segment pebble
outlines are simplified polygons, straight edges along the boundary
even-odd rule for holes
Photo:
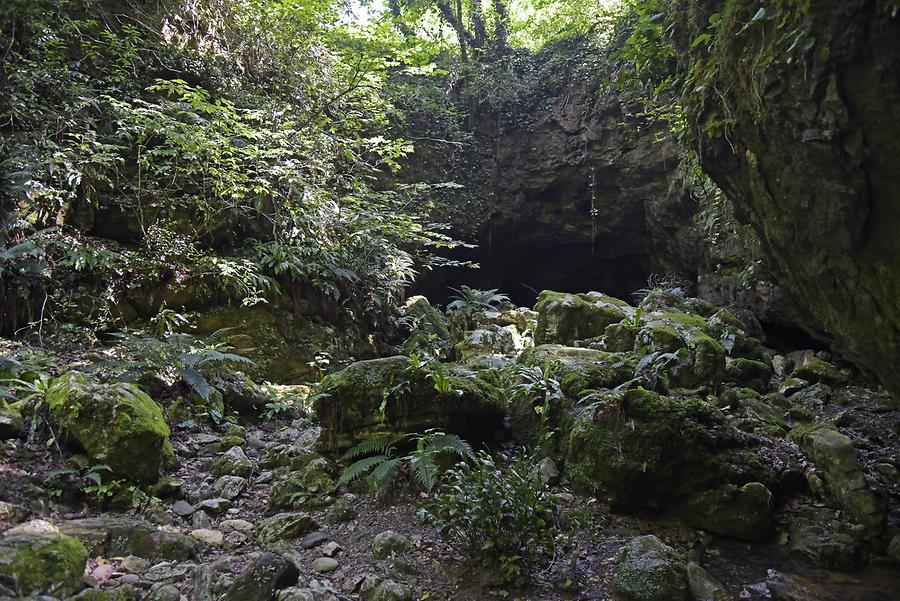
[[[338,543],[334,541],[330,541],[322,547],[322,554],[328,557],[333,557],[339,553],[343,549]]]
[[[329,557],[319,557],[312,562],[311,567],[312,570],[319,573],[327,573],[335,571],[339,566],[338,561]]]

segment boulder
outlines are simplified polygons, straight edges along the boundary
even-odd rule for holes
[[[3,401],[0,401],[0,441],[21,437],[24,431],[24,422],[22,417],[18,410],[13,406],[3,404]]]
[[[739,445],[740,436],[723,413],[713,405],[700,399],[667,397],[639,388],[622,392],[612,392],[596,402],[573,423],[565,447],[565,471],[572,483],[620,509],[633,511],[639,508],[656,509],[672,506],[703,491],[715,489],[727,483],[739,485],[758,480],[768,483],[774,476],[755,452],[744,451]]]
[[[252,463],[240,446],[233,446],[221,456],[213,460],[207,465],[207,469],[215,476],[236,476],[244,478],[248,477],[252,473],[253,467]]]
[[[278,591],[296,584],[299,577],[299,572],[293,563],[278,555],[271,553],[263,553],[245,570],[236,578],[223,597],[221,601],[272,601]]]
[[[394,555],[401,555],[411,549],[412,545],[410,541],[405,535],[389,530],[380,533],[373,538],[372,547],[372,554],[377,559],[386,559]]]
[[[515,326],[511,325],[506,326],[486,325],[466,334],[465,338],[455,346],[457,359],[464,363],[476,357],[489,356],[493,355],[511,357],[522,351],[525,347],[525,343]]]
[[[197,541],[174,530],[158,528],[145,521],[121,517],[105,516],[65,521],[58,524],[60,531],[81,541],[89,550],[93,556],[135,556],[156,561],[168,560],[181,561],[196,557],[202,548]]]
[[[430,304],[427,298],[423,296],[413,296],[407,300],[401,310],[402,319],[410,329],[410,333],[403,345],[403,353],[433,356],[446,360],[451,358],[453,346],[448,320],[444,314]]]
[[[173,453],[169,438],[170,432],[160,406],[136,386],[128,383],[102,384],[92,381],[83,373],[69,372],[52,381],[46,396],[47,405],[67,435],[73,438],[87,453],[93,462],[109,465],[115,475],[140,483],[152,483],[158,480],[165,466],[172,461]]]
[[[684,502],[679,511],[684,520],[692,526],[718,534],[746,540],[759,541],[767,539],[772,531],[772,521],[773,499],[772,494],[766,486],[757,482],[752,482],[740,487],[729,485],[701,493]]]
[[[343,370],[328,376],[321,382],[314,406],[322,427],[322,443],[332,449],[346,449],[361,439],[385,433],[399,436],[435,428],[460,435],[471,442],[490,440],[502,429],[504,412],[494,397],[492,388],[470,371],[450,365],[444,366],[441,374],[430,373],[428,365],[415,365],[408,357],[398,356],[355,363]]]
[[[806,456],[813,461],[822,474],[828,491],[837,503],[847,514],[850,519],[864,527],[869,535],[876,536],[881,532],[885,522],[885,515],[875,496],[869,488],[865,477],[859,465],[856,451],[849,437],[830,427],[816,424],[794,428],[789,434],[789,438],[796,442]]]
[[[827,508],[805,507],[794,516],[789,529],[789,551],[791,555],[808,561],[819,567],[830,570],[852,571],[858,568],[862,555],[861,541],[865,538],[865,527],[853,525],[836,518],[836,511]]]
[[[76,539],[62,533],[51,523],[41,520],[34,520],[7,530],[0,539],[0,584],[24,596],[33,595],[52,595],[58,597],[67,597],[84,587],[83,576],[89,551]]]
[[[316,523],[307,513],[297,512],[289,512],[275,515],[262,521],[259,525],[257,536],[259,543],[265,546],[279,541],[300,538],[319,528]]]
[[[686,574],[688,582],[689,598],[693,601],[732,601],[733,597],[728,593],[720,583],[716,580],[703,568],[698,564],[694,562],[688,562],[686,568]]]
[[[688,589],[685,560],[680,554],[652,534],[632,539],[622,547],[616,557],[613,578],[613,588],[623,601],[686,601]]]
[[[576,340],[601,337],[608,326],[621,321],[634,313],[634,309],[625,302],[607,295],[596,292],[577,294],[543,291],[539,296],[534,309],[538,314],[537,324],[534,336],[535,344],[559,344],[571,346]]]

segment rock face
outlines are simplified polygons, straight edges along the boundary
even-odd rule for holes
[[[95,383],[82,373],[70,372],[54,380],[47,395],[47,405],[62,427],[88,454],[93,461],[108,465],[116,475],[140,483],[152,483],[158,480],[165,465],[171,460],[173,453],[168,437],[170,433],[160,406],[136,386],[128,383],[106,384]]]
[[[900,22],[883,3],[872,0],[851,0],[836,4],[782,3],[755,19],[757,4],[705,0],[679,0],[672,5],[680,65],[692,82],[684,103],[698,143],[703,168],[733,201],[739,219],[754,226],[779,283],[788,291],[802,311],[806,328],[832,337],[840,350],[861,367],[875,372],[896,398],[900,395],[900,370],[895,369],[900,350],[900,213],[897,159],[900,154],[900,118],[892,108],[900,103]],[[712,33],[711,43],[692,43],[702,34]]]
[[[88,552],[82,544],[74,538],[63,534],[53,525],[40,519],[9,529],[0,539],[0,583],[23,596],[44,594],[63,597],[73,594],[84,586],[83,577]]]

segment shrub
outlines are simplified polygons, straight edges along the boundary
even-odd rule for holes
[[[444,473],[441,491],[426,502],[419,512],[420,519],[437,530],[443,540],[470,559],[480,559],[499,569],[507,582],[518,583],[524,579],[529,569],[541,560],[548,561],[556,554],[560,522],[557,502],[535,469],[533,459],[523,453],[517,456],[502,470],[488,453],[480,452],[470,464],[462,463]]]

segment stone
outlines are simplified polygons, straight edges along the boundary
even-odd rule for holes
[[[726,485],[717,489],[700,493],[684,503],[680,510],[680,515],[692,526],[722,535],[752,541],[762,541],[769,537],[772,531],[773,496],[766,486],[758,482],[751,482],[741,487]]]
[[[4,440],[13,439],[21,437],[24,432],[24,421],[20,413],[11,406],[6,405],[0,400],[0,441]]]
[[[61,531],[82,541],[93,556],[125,556],[132,555],[155,561],[168,560],[184,561],[196,557],[201,547],[197,541],[174,530],[158,528],[144,521],[117,517],[106,516],[65,521],[58,524]]]
[[[245,477],[226,475],[220,477],[213,486],[218,496],[232,501],[237,498],[246,487],[247,481]]]
[[[793,519],[789,528],[789,551],[791,555],[808,561],[819,567],[830,570],[852,571],[858,568],[861,560],[861,541],[865,536],[865,527],[849,524],[836,518],[834,509],[807,507],[801,509]]]
[[[304,549],[310,549],[321,545],[329,541],[331,537],[327,533],[318,531],[305,535],[301,541],[301,547]]]
[[[406,302],[400,312],[403,319],[410,329],[410,334],[403,344],[403,349],[406,354],[435,355],[442,359],[450,359],[452,348],[451,335],[447,319],[442,312],[432,306],[425,296],[411,296]]]
[[[180,590],[171,584],[161,583],[157,583],[152,585],[144,598],[144,601],[180,601],[181,597]]]
[[[223,597],[222,601],[260,601],[273,599],[277,591],[296,584],[299,577],[299,572],[293,563],[278,555],[271,553],[263,553],[243,572],[236,578]]]
[[[496,355],[513,357],[525,349],[525,342],[514,325],[507,326],[485,326],[467,333],[465,339],[455,345],[456,355],[459,361],[466,362],[475,357],[481,358],[485,356]]]
[[[231,576],[232,570],[229,558],[223,558],[213,562],[201,564],[196,567],[193,574],[193,596],[190,601],[217,601],[220,596],[232,583]]]
[[[174,458],[169,438],[170,432],[160,406],[137,386],[129,383],[99,384],[80,372],[69,372],[52,381],[46,395],[47,406],[62,428],[85,450],[92,461],[110,466],[114,474],[138,483],[154,483],[159,479],[165,466]]]
[[[327,573],[335,571],[339,566],[338,560],[328,557],[318,557],[311,564],[311,569],[318,573]]]
[[[307,513],[297,512],[278,514],[262,521],[259,526],[257,538],[261,545],[268,545],[278,541],[295,539],[304,536],[318,528],[315,522]]]
[[[412,545],[410,541],[405,535],[389,530],[380,533],[374,537],[372,544],[372,554],[377,559],[386,559],[394,555],[402,555],[411,549]]]
[[[689,593],[692,600],[703,601],[732,601],[733,597],[727,592],[721,584],[709,575],[707,571],[698,564],[694,562],[688,562],[686,568],[686,573]]]
[[[154,484],[147,488],[148,495],[163,499],[179,497],[182,493],[184,485],[184,481],[180,478],[172,476],[163,476]]]
[[[183,500],[179,500],[172,505],[172,511],[183,518],[187,518],[191,516],[196,510],[194,506],[187,502]]]
[[[555,485],[558,481],[560,477],[560,472],[555,462],[551,458],[547,457],[539,461],[535,469],[540,477],[542,482],[546,485]]]
[[[538,313],[537,324],[534,334],[535,344],[560,344],[571,346],[577,340],[602,336],[608,326],[619,322],[634,313],[634,309],[624,301],[596,292],[576,294],[542,291],[533,310]]]
[[[182,562],[161,562],[151,567],[143,574],[142,578],[148,582],[155,583],[171,584],[182,581],[192,572],[195,567],[193,564]]]
[[[224,532],[239,532],[248,535],[252,534],[255,528],[254,524],[244,519],[231,519],[222,521],[219,525]]]
[[[337,555],[342,549],[341,545],[334,541],[330,541],[323,545],[321,550],[323,555],[329,557],[333,557]]]
[[[214,476],[223,476],[228,475],[246,478],[252,473],[253,467],[251,460],[248,458],[242,448],[238,446],[234,446],[219,457],[208,464],[207,468]]]
[[[278,591],[274,600],[279,601],[319,601],[315,591],[308,588],[292,587]]]
[[[196,504],[196,509],[213,515],[218,515],[223,513],[229,509],[232,505],[231,501],[226,498],[220,497],[203,500]]]
[[[151,564],[148,560],[132,555],[130,555],[122,559],[118,566],[118,569],[123,572],[135,574],[141,574],[145,572],[150,568]]]
[[[206,511],[201,510],[195,512],[191,517],[191,524],[194,529],[208,528],[212,528],[214,524],[212,519]]]
[[[368,601],[412,601],[412,588],[398,583],[392,580],[384,580],[375,587],[367,597]]]
[[[814,424],[795,428],[789,434],[789,438],[797,443],[806,456],[810,458],[821,472],[828,491],[839,505],[853,521],[865,527],[869,535],[876,536],[881,532],[885,521],[885,514],[871,490],[859,465],[856,451],[849,437],[830,427]]]
[[[682,556],[655,536],[649,535],[632,539],[621,548],[616,557],[612,584],[614,589],[623,601],[684,601],[688,590],[685,561]]]
[[[900,564],[900,533],[893,535],[888,546],[887,553],[888,557],[894,560],[895,563]]]
[[[117,581],[117,587],[113,590],[103,590],[96,588],[88,588],[69,598],[67,601],[136,601],[138,598],[138,591],[133,587],[134,583],[123,582],[121,578]],[[148,596],[145,596],[143,600],[152,599]]]
[[[343,523],[351,521],[358,516],[357,506],[358,502],[357,496],[351,493],[347,493],[338,499],[329,511],[329,520],[335,523]]]
[[[83,576],[89,551],[77,539],[64,534],[52,524],[43,520],[32,520],[6,531],[0,538],[0,584],[24,595],[49,595],[65,597],[84,587]]]
[[[832,386],[841,386],[849,383],[849,378],[831,364],[818,358],[813,358],[793,370],[792,377],[811,382],[816,382]]]
[[[218,530],[206,529],[196,529],[191,532],[191,536],[203,543],[212,547],[222,547],[224,542],[224,533]]]
[[[25,521],[28,517],[30,513],[28,509],[21,505],[4,501],[0,501],[0,523],[4,523],[10,525],[16,525]]]
[[[236,549],[241,547],[247,543],[249,539],[247,535],[243,533],[234,531],[236,532],[230,532],[224,536],[224,545],[225,549],[230,550]]]

